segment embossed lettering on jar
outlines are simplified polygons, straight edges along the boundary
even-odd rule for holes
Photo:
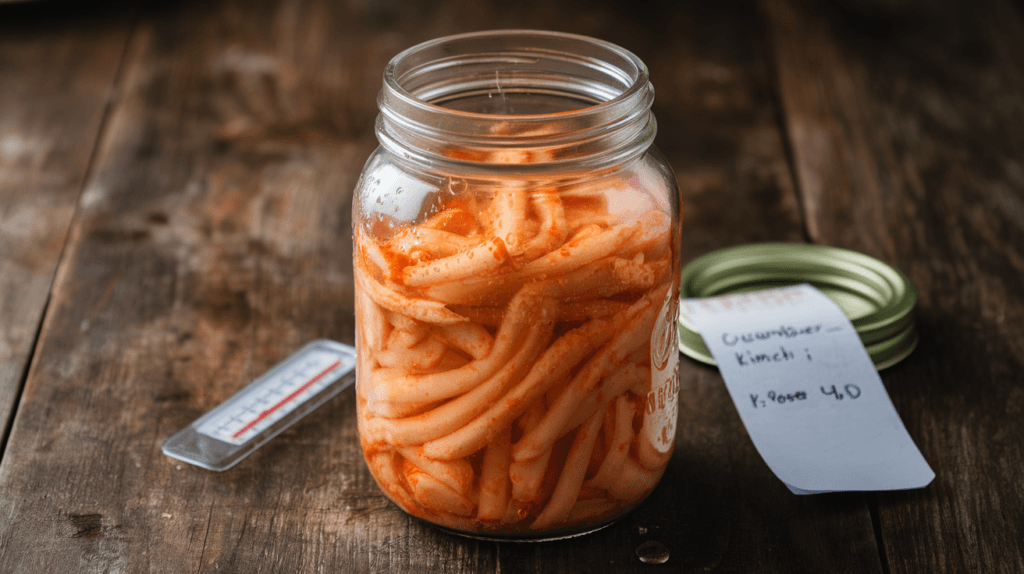
[[[578,535],[605,526],[641,504],[660,480],[672,451],[677,417],[678,363],[675,336],[679,266],[679,196],[671,170],[652,144],[657,126],[650,110],[654,95],[645,65],[627,50],[595,39],[547,32],[503,31],[447,37],[422,44],[397,55],[386,68],[376,131],[380,145],[367,162],[355,194],[353,212],[358,364],[357,392],[360,439],[368,466],[383,491],[406,512],[455,532],[485,538],[532,540]]]

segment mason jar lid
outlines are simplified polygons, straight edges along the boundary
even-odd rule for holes
[[[760,243],[718,250],[695,259],[681,271],[680,298],[699,298],[746,292],[805,283],[816,287],[836,303],[850,319],[878,370],[894,365],[910,354],[917,345],[918,337],[912,313],[916,300],[916,290],[907,277],[895,267],[861,253],[831,246],[781,243]],[[714,366],[714,360],[690,319],[680,312],[679,327],[679,348],[685,355]]]

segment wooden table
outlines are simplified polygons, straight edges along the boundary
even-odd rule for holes
[[[791,0],[576,5],[548,0],[415,3],[410,1],[216,0],[153,3],[29,3],[0,6],[0,572],[694,572],[1024,572],[1024,79],[1024,18],[1020,7],[1003,0],[959,5],[921,0],[801,3]],[[350,200],[362,163],[374,147],[375,98],[389,57],[417,42],[460,31],[516,27],[557,29],[600,37],[630,48],[648,63],[657,92],[658,144],[676,170],[685,201],[684,262],[719,247],[770,240],[827,244],[863,251],[903,269],[918,286],[919,349],[881,376],[904,423],[938,476],[929,487],[912,491],[794,496],[771,474],[752,446],[716,370],[683,358],[680,423],[674,457],[661,485],[643,506],[610,528],[580,539],[540,544],[491,543],[453,537],[407,516],[380,494],[359,454],[352,393],[343,394],[226,473],[209,472],[169,459],[159,449],[167,438],[311,338],[353,342]],[[672,556],[664,566],[642,564],[634,550],[649,539],[665,544]]]

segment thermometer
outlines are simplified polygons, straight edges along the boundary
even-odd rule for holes
[[[306,345],[227,400],[170,438],[163,446],[163,452],[170,457],[211,470],[222,471],[229,468],[281,432],[352,384],[355,379],[355,348],[328,340],[316,340]]]

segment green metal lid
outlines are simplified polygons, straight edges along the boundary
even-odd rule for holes
[[[682,298],[710,297],[805,283],[811,284],[837,303],[851,321],[878,370],[894,365],[911,353],[919,340],[912,314],[916,301],[916,290],[907,277],[894,267],[864,254],[840,248],[816,245],[779,243],[761,243],[741,246],[714,251],[696,259],[682,270],[680,292]],[[688,317],[680,312],[679,327],[679,348],[686,355],[711,365],[715,363],[701,337]]]

